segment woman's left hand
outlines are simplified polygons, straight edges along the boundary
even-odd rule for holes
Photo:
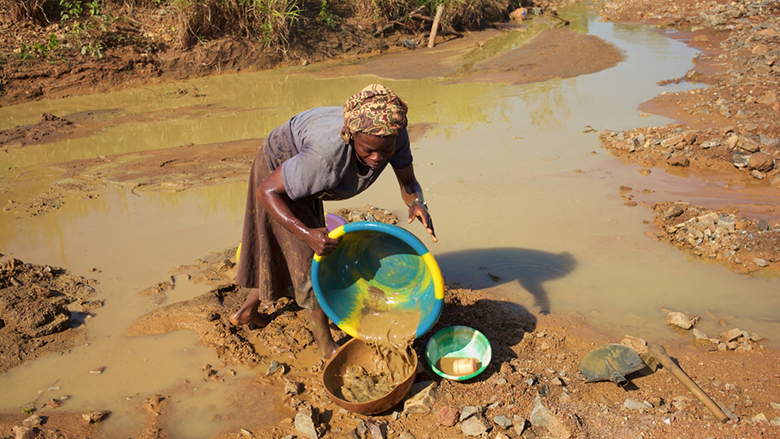
[[[409,208],[409,214],[408,223],[412,223],[416,217],[418,218],[431,236],[433,242],[439,242],[435,234],[433,223],[429,213],[425,204],[419,201],[420,200],[415,200]]]

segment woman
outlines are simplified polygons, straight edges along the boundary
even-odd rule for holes
[[[282,295],[294,297],[299,306],[307,310],[315,340],[322,358],[327,359],[335,352],[336,346],[329,329],[329,320],[316,301],[310,278],[311,263],[314,253],[325,256],[333,252],[341,240],[329,238],[325,223],[323,200],[341,200],[353,197],[370,187],[389,162],[400,184],[402,198],[409,208],[409,224],[417,217],[426,228],[433,241],[437,241],[420,186],[415,178],[407,130],[406,105],[394,92],[378,84],[372,84],[350,98],[343,108],[335,107],[314,108],[298,114],[271,132],[254,161],[250,177],[236,285],[252,289],[246,301],[230,320],[236,326],[252,323],[263,328],[268,322],[268,317],[258,312],[259,301],[274,301]]]

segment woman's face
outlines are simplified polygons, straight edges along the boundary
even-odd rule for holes
[[[397,135],[386,136],[382,137],[364,133],[356,133],[354,137],[353,144],[355,151],[359,161],[373,169],[377,169],[391,157],[395,151],[395,144]]]

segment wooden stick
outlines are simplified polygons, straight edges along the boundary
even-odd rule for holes
[[[725,422],[730,419],[711,398],[672,360],[661,345],[651,344],[648,347],[648,352],[658,363],[671,372],[674,377],[676,378],[707,407],[720,422]]]
[[[430,48],[434,47],[434,43],[435,39],[443,12],[444,8],[444,4],[440,4],[437,8],[437,10],[432,27],[431,34],[429,40],[428,47]]]

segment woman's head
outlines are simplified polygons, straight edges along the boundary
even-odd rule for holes
[[[380,137],[395,136],[399,131],[407,126],[407,105],[391,90],[379,84],[371,84],[349,98],[343,108],[344,120],[344,126],[341,132],[342,137],[347,144],[354,142],[356,133],[362,133]]]

